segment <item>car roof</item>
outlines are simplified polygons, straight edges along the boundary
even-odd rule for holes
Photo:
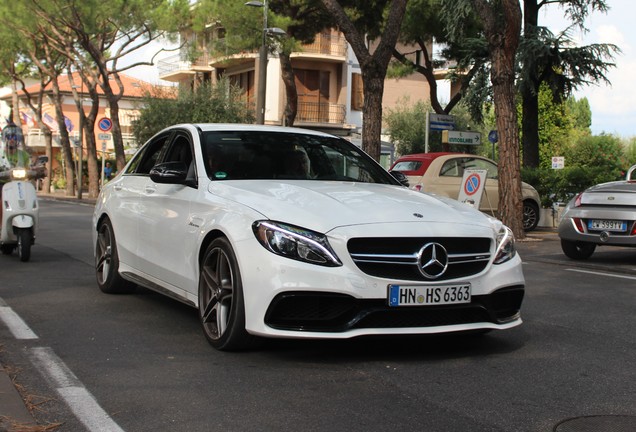
[[[194,127],[204,132],[213,131],[264,131],[269,132],[292,133],[330,137],[336,137],[333,135],[318,131],[308,129],[267,125],[242,124],[230,123],[194,123],[190,124],[180,124],[174,125],[167,129],[190,127]]]

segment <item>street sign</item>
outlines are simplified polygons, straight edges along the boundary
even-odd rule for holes
[[[455,121],[454,116],[441,114],[429,113],[429,126],[430,130],[455,130]]]
[[[497,130],[491,130],[488,135],[488,140],[492,143],[494,144],[498,142],[498,134]]]
[[[104,132],[109,132],[112,128],[112,120],[106,117],[102,117],[104,118],[99,119],[98,124],[99,129]]]
[[[484,190],[488,172],[487,170],[465,170],[461,184],[458,199],[460,202],[465,203],[473,207],[479,209],[481,200]]]
[[[105,133],[99,133],[98,135],[98,139],[100,140],[109,141],[111,138],[111,134]]]
[[[481,145],[481,135],[479,132],[461,131],[442,131],[442,143],[452,144],[473,145]]]
[[[565,164],[564,157],[552,157],[552,169],[563,169]]]

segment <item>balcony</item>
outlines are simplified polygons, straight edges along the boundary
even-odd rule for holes
[[[345,61],[346,59],[348,45],[343,35],[325,34],[318,34],[312,44],[302,45],[301,51],[299,52],[292,53],[292,57],[314,58],[318,57],[327,60],[331,58],[336,61]]]
[[[314,125],[318,124],[331,125],[342,125],[345,123],[346,113],[346,109],[345,105],[323,102],[298,102],[298,106],[295,124],[310,124]]]
[[[210,56],[206,53],[202,53],[197,59],[192,61],[184,58],[182,54],[177,54],[158,61],[157,66],[159,74],[159,78],[168,81],[179,81],[198,72],[208,72],[214,69],[209,65],[210,61]]]

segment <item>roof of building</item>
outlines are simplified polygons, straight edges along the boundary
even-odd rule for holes
[[[119,76],[124,88],[124,92],[123,97],[128,98],[143,98],[150,88],[155,87],[153,84],[120,73]],[[61,75],[58,79],[59,88],[61,93],[72,93],[72,89],[74,84],[79,92],[84,94],[88,94],[87,86],[83,86],[78,72],[72,73],[72,79],[66,74]],[[40,90],[41,86],[40,82],[26,87],[26,91],[32,95],[37,94]],[[52,83],[48,83],[45,88],[45,93],[52,93]],[[11,98],[11,94],[0,96],[0,99],[6,100]],[[97,86],[97,91],[99,95],[105,95],[100,86]],[[17,94],[24,97],[24,91],[20,89]],[[113,80],[112,85],[117,90],[117,85]]]

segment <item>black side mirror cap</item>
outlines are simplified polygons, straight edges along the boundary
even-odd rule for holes
[[[150,177],[154,182],[164,184],[185,184],[186,182],[188,171],[188,166],[183,162],[180,161],[176,162],[166,162],[155,165],[150,172]]]
[[[390,174],[401,184],[406,187],[409,187],[409,182],[407,177],[403,172],[397,171],[390,171]]]

